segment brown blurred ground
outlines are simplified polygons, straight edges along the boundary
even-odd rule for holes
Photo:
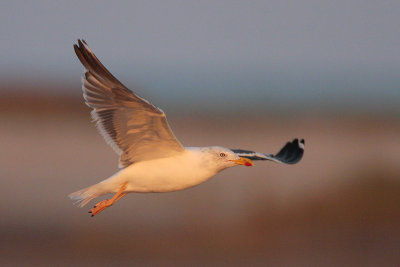
[[[295,137],[306,138],[306,152],[302,162],[291,167],[262,161],[252,168],[236,167],[223,172],[206,183],[186,191],[161,194],[131,194],[116,205],[95,218],[90,218],[87,213],[88,207],[80,209],[73,206],[67,196],[71,192],[106,178],[117,170],[117,157],[106,144],[90,122],[89,111],[80,99],[71,97],[15,95],[2,95],[0,103],[0,139],[1,143],[0,164],[1,175],[0,186],[0,266],[35,265],[71,266],[88,265],[167,265],[260,266],[264,265],[321,266],[355,265],[360,266],[395,266],[400,264],[400,118],[396,116],[353,115],[341,116],[302,113],[289,116],[263,115],[256,116],[240,113],[225,115],[201,114],[197,117],[168,114],[168,118],[175,133],[185,146],[221,145],[232,148],[252,149],[264,152],[276,152],[287,141]]]

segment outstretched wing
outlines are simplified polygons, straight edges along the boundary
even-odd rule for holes
[[[135,94],[127,88],[108,71],[97,58],[84,40],[78,40],[78,44],[74,44],[74,49],[77,56],[85,68],[85,72],[82,81],[83,95],[87,105],[93,109],[91,113],[95,121],[100,132],[106,141],[116,152],[120,157],[120,167],[126,167],[135,162],[171,156],[184,150],[183,146],[179,142],[175,137],[169,126],[164,112],[153,105],[144,99]]]
[[[304,139],[299,140],[295,138],[292,142],[288,142],[277,154],[266,154],[247,150],[237,149],[230,149],[239,156],[253,160],[269,160],[281,163],[294,164],[300,161],[304,153],[304,149],[305,145]]]

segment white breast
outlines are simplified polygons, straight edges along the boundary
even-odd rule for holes
[[[207,164],[208,161],[203,157],[207,156],[199,150],[195,149],[187,149],[182,153],[174,157],[138,162],[122,170],[115,175],[103,182],[121,183],[128,182],[127,192],[165,192],[181,190],[190,187],[197,185],[207,180],[216,174],[217,170]]]

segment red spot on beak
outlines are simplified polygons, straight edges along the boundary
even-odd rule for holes
[[[249,162],[245,162],[245,166],[254,166]]]

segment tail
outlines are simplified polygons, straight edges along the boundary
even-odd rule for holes
[[[99,185],[100,184],[96,184],[94,185],[69,194],[69,198],[73,201],[74,201],[74,204],[79,205],[77,206],[82,207],[84,206],[92,200],[97,197],[104,194]]]

